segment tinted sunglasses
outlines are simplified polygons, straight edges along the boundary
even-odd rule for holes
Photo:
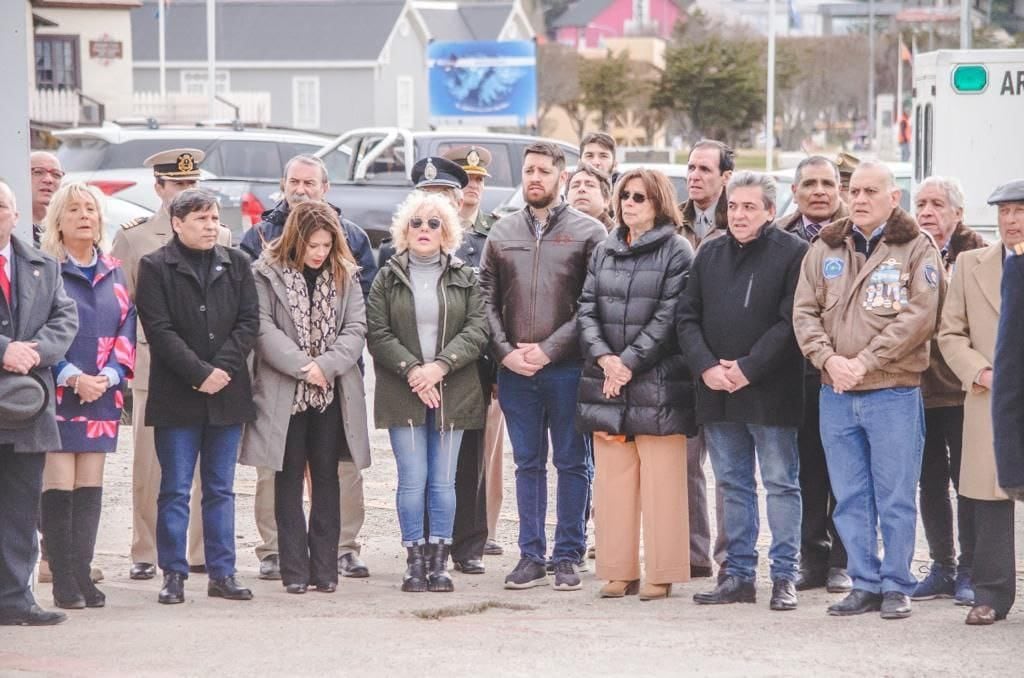
[[[426,220],[420,217],[414,217],[409,220],[409,227],[412,229],[421,229],[425,223],[431,230],[438,230],[442,225],[442,220],[437,217],[432,217]]]
[[[631,199],[636,205],[643,204],[647,200],[647,196],[643,193],[635,192],[623,191],[620,196],[620,201],[624,202]]]

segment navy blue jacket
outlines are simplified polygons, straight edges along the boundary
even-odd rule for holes
[[[247,231],[243,237],[240,247],[254,262],[260,255],[265,245],[282,234],[289,212],[289,207],[286,201],[282,200],[271,209],[261,214],[262,220]],[[368,236],[357,224],[344,218],[339,208],[331,205],[338,215],[349,246],[360,268],[359,279],[365,302],[368,298],[370,288],[377,271],[377,266],[373,256],[372,247]]]
[[[1024,247],[1022,252],[1007,258],[1004,263],[1001,287],[1001,308],[993,370],[994,374],[992,397],[992,408],[995,452],[999,485],[1005,488],[1024,488]]]

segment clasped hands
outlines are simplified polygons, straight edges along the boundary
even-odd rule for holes
[[[702,379],[706,386],[712,390],[723,391],[733,393],[749,385],[749,380],[739,366],[737,360],[720,359],[719,364],[705,370],[702,374]]]
[[[532,377],[541,369],[550,363],[550,359],[537,343],[519,343],[516,348],[502,360],[502,365],[513,372],[522,376]]]
[[[859,385],[868,371],[859,358],[847,358],[837,355],[833,355],[825,362],[824,367],[831,379],[834,391],[838,394],[848,391]]]
[[[427,407],[433,409],[440,406],[440,393],[437,386],[443,379],[446,373],[444,366],[436,361],[412,368],[407,375],[407,380],[411,389]]]
[[[598,364],[604,372],[605,378],[602,389],[603,395],[607,398],[611,398],[618,397],[621,393],[622,387],[626,385],[632,378],[633,374],[631,370],[622,362],[621,358],[612,354],[606,354],[597,360]]]

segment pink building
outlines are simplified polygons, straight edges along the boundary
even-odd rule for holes
[[[604,39],[639,35],[669,38],[677,21],[683,13],[681,9],[682,0],[577,0],[553,24],[556,40],[560,43],[578,48],[597,48],[602,46]]]

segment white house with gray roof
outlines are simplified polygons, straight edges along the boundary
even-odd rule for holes
[[[425,130],[429,117],[426,48],[431,40],[530,40],[536,35],[518,0],[427,1],[403,0],[216,0],[216,92],[231,100],[231,92],[270,92],[270,124],[338,133],[362,126],[398,126]],[[166,9],[166,79],[168,92],[207,93],[206,0],[175,0]],[[143,0],[142,6],[132,11],[135,91],[158,91],[159,83],[157,0]]]

